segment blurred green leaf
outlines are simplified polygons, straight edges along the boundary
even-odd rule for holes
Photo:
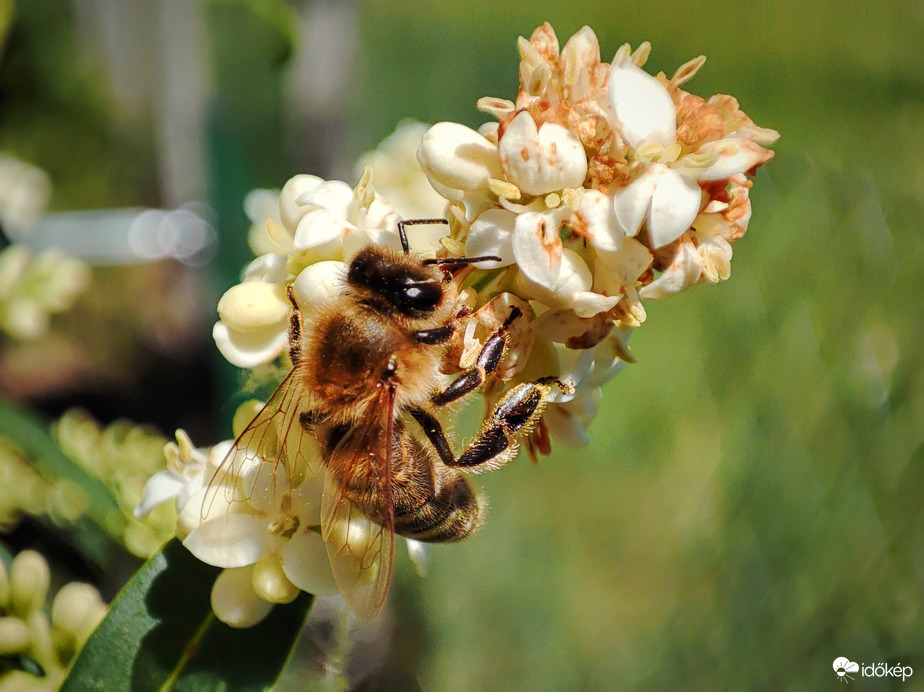
[[[207,0],[208,9],[214,21],[218,11],[227,10],[227,16],[237,15],[252,23],[254,18],[259,19],[272,33],[274,40],[274,49],[271,54],[274,62],[281,64],[288,60],[298,45],[297,14],[284,0]],[[242,32],[232,32],[239,39]],[[241,15],[236,10],[242,10],[245,14]],[[250,51],[244,51],[246,55],[251,56]]]
[[[82,495],[82,513],[111,536],[120,536],[125,527],[126,521],[116,501],[105,485],[67,457],[59,448],[52,437],[47,423],[36,416],[4,401],[0,401],[0,433],[17,445],[26,459],[44,479],[52,483],[67,483]]]
[[[202,563],[174,539],[144,565],[116,598],[106,618],[83,648],[62,688],[63,692],[90,690],[268,690],[285,666],[314,598],[304,593],[290,605],[278,606],[260,625],[247,629],[233,629],[218,621],[210,609],[210,589],[221,570]]]
[[[14,0],[0,0],[0,60],[2,60],[2,53],[10,27],[11,27],[15,11]]]

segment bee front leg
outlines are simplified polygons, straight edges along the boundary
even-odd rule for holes
[[[293,289],[290,284],[287,288],[287,295],[292,307],[292,312],[289,317],[289,354],[293,367],[297,365],[300,359],[302,346],[301,342],[301,338],[303,331],[303,320],[301,311],[295,299]]]
[[[480,387],[484,382],[488,374],[494,371],[503,355],[506,345],[506,333],[511,324],[523,314],[518,307],[513,307],[509,315],[499,329],[493,333],[483,346],[473,367],[465,371],[447,387],[432,398],[432,404],[442,406],[455,401]]]

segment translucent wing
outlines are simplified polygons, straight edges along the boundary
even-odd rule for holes
[[[312,461],[317,455],[315,442],[306,432],[302,422],[310,418],[311,404],[301,385],[302,379],[297,368],[289,373],[262,409],[237,438],[209,481],[201,508],[201,520],[234,510],[235,505],[254,501],[259,494],[268,492],[272,498],[287,488],[296,487],[310,470]]]
[[[322,536],[326,544],[333,574],[339,589],[360,619],[370,620],[382,609],[391,580],[394,537],[394,512],[391,481],[392,475],[394,386],[384,382],[358,422],[343,438],[330,456],[321,509]],[[365,509],[348,497],[348,492],[355,498],[362,497]]]

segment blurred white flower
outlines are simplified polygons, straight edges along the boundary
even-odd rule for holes
[[[0,153],[0,225],[7,236],[13,239],[19,239],[32,223],[44,212],[50,197],[52,187],[50,177],[41,169],[6,153]]]
[[[32,340],[40,338],[48,329],[51,315],[66,311],[90,282],[90,270],[83,262],[65,255],[55,249],[47,249],[34,256],[29,249],[21,245],[11,245],[0,252],[0,329],[16,340]]]
[[[409,119],[400,122],[392,133],[378,145],[376,149],[361,156],[356,169],[359,176],[367,166],[372,170],[371,182],[382,196],[388,199],[394,209],[403,219],[428,218],[437,218],[445,215],[446,200],[432,188],[417,158],[418,147],[429,126],[417,121]],[[429,227],[408,227],[410,246],[418,250],[438,250],[438,237],[446,234],[445,226]],[[421,232],[440,233],[436,238],[420,238]]]

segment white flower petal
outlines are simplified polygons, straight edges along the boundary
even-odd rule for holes
[[[766,162],[773,156],[773,152],[766,149],[753,142],[743,138],[730,138],[706,143],[699,148],[697,155],[716,153],[719,157],[713,164],[706,168],[695,172],[695,177],[700,180],[707,181],[721,180],[726,179],[734,175],[744,173],[756,166]]]
[[[633,237],[637,235],[647,216],[656,184],[656,178],[652,167],[647,167],[644,172],[627,186],[616,190],[613,196],[613,202],[614,212],[617,222],[627,236]]]
[[[429,566],[429,547],[427,543],[408,538],[406,540],[408,555],[411,561],[414,565],[417,572],[420,577],[426,577]]]
[[[432,182],[441,184],[456,190],[476,190],[486,185],[489,178],[501,178],[502,174],[496,146],[486,138],[477,132],[460,124],[451,122],[440,122],[431,127],[423,137],[417,154],[418,160],[427,176]]]
[[[465,248],[466,256],[473,257],[490,255],[499,256],[502,262],[487,261],[474,264],[475,268],[488,270],[509,265],[514,262],[512,238],[517,215],[510,211],[502,209],[491,209],[478,216],[471,225]]]
[[[621,295],[610,296],[604,295],[590,291],[577,291],[572,295],[573,307],[574,312],[579,316],[585,318],[592,317],[602,312],[606,312],[616,305],[621,299]]]
[[[402,249],[399,236],[396,229],[386,229],[379,228],[375,229],[363,230],[346,234],[343,238],[343,258],[350,259],[361,249],[370,244],[386,247],[400,252]]]
[[[675,240],[688,229],[699,212],[702,199],[702,191],[695,181],[660,164],[654,164],[652,168],[657,178],[654,192],[652,196],[648,225],[653,248],[661,247]]]
[[[598,387],[609,380],[625,368],[626,362],[622,359],[629,352],[624,340],[629,336],[618,329],[614,328],[610,334],[593,348],[594,357],[592,370],[586,382],[588,386]]]
[[[567,448],[576,448],[586,445],[589,440],[586,429],[595,418],[601,396],[600,388],[592,387],[583,391],[581,395],[570,401],[552,404],[546,411],[543,419],[555,441]]]
[[[397,234],[397,224],[400,219],[390,203],[379,194],[375,194],[368,206],[361,206],[352,214],[348,218],[356,222],[357,227],[367,230],[374,229],[383,229],[393,234]]]
[[[674,295],[696,283],[701,274],[700,257],[691,243],[685,242],[681,246],[672,264],[668,267],[651,283],[639,290],[639,296],[643,299],[663,299]]]
[[[562,214],[551,212],[525,212],[517,216],[512,237],[512,251],[517,264],[524,275],[532,281],[552,291],[558,282],[561,271],[563,248],[559,230]]]
[[[297,303],[302,310],[306,310],[325,302],[340,294],[343,288],[348,267],[345,262],[328,260],[315,263],[310,265],[300,272],[293,283],[293,292]]]
[[[673,101],[665,88],[658,80],[641,69],[629,59],[619,63],[614,62],[611,67],[609,86],[609,97],[616,119],[617,127],[623,139],[634,149],[648,141],[655,141],[666,147],[676,142],[676,111]]]
[[[283,571],[288,579],[301,590],[316,595],[326,595],[339,593],[332,573],[325,543],[319,534],[312,532],[300,532],[293,536],[286,544],[281,551]]]
[[[569,187],[582,187],[587,171],[587,161],[586,154],[578,137],[565,128],[555,123],[544,123],[540,129],[527,111],[522,111],[514,119],[500,140],[498,153],[507,178],[527,194],[538,195]]]
[[[312,209],[311,205],[297,202],[303,195],[317,187],[325,181],[315,175],[298,174],[289,179],[282,188],[278,198],[278,204],[279,216],[283,224],[290,232],[294,232],[298,222],[306,212]]]
[[[243,205],[245,213],[252,223],[261,223],[270,218],[279,219],[279,192],[275,190],[263,189],[253,189],[245,196]]]
[[[322,209],[315,209],[305,214],[299,222],[294,235],[294,245],[298,251],[311,250],[326,259],[341,259],[341,239],[344,234],[357,231],[356,226],[346,220],[342,214]]]
[[[243,331],[230,329],[228,325],[220,321],[213,326],[213,338],[219,351],[230,364],[243,368],[253,368],[271,361],[281,354],[288,344],[288,335],[284,325]]]
[[[177,496],[183,488],[184,481],[168,471],[160,471],[151,476],[146,482],[142,492],[142,497],[138,505],[133,512],[133,516],[137,519],[143,519],[158,505]]]
[[[556,344],[555,347],[559,354],[561,368],[558,374],[559,379],[573,387],[572,391],[566,392],[554,387],[548,394],[548,402],[561,403],[570,401],[581,394],[584,383],[592,371],[593,365],[593,349],[570,349],[561,344]]]
[[[240,567],[252,564],[269,551],[272,537],[267,530],[266,520],[254,516],[242,514],[227,514],[205,522],[191,532],[183,541],[184,546],[200,560],[209,564],[220,567]]]
[[[610,197],[597,190],[588,190],[581,196],[574,214],[579,216],[578,223],[591,245],[600,250],[614,251],[620,248],[626,235],[616,216],[613,202]]]
[[[560,270],[555,284],[551,289],[531,280],[522,271],[517,275],[514,282],[514,287],[519,295],[538,301],[551,308],[569,308],[573,306],[575,296],[587,291],[591,288],[593,277],[589,268],[580,255],[574,251],[566,248],[563,252]]]
[[[286,267],[287,263],[287,255],[280,253],[268,253],[259,256],[248,264],[244,272],[243,278],[245,282],[250,281],[259,281],[273,283],[283,283],[287,277]]]
[[[634,238],[627,239],[620,250],[613,252],[598,252],[595,264],[595,288],[614,295],[628,287],[633,287],[638,279],[653,263],[653,256],[650,250]]]
[[[211,592],[211,606],[217,618],[229,626],[243,628],[255,625],[265,618],[272,609],[272,605],[257,596],[252,587],[252,567],[243,567],[235,569],[226,569],[216,579]]]
[[[346,217],[351,204],[354,198],[354,191],[352,187],[340,180],[324,180],[317,185],[311,187],[296,197],[296,204],[309,207],[307,211],[313,209],[323,209],[337,213],[342,217]]]

